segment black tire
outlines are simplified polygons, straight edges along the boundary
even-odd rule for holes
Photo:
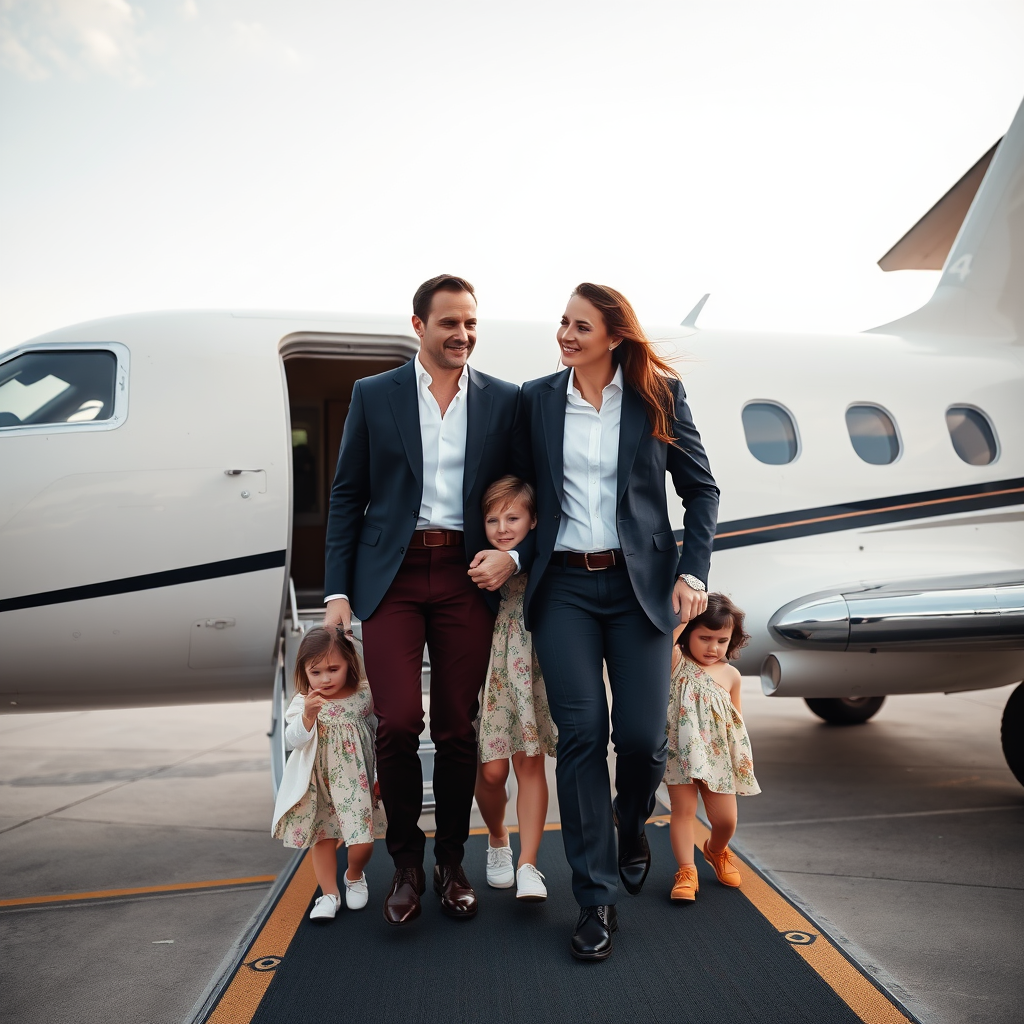
[[[826,698],[805,698],[805,703],[814,714],[830,724],[843,725],[863,724],[877,713],[884,703],[885,696],[874,697]]]
[[[1001,722],[1001,745],[1006,762],[1017,781],[1024,785],[1024,683],[1020,683],[1011,694],[1004,709]]]

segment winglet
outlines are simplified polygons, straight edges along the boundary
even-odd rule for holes
[[[956,231],[933,296],[923,307],[895,321],[873,329],[873,333],[926,337],[932,340],[947,338],[1022,344],[1024,337],[1024,218],[1024,108],[1022,102],[1004,138],[996,145],[982,177],[980,173],[988,154],[980,160],[936,209],[906,238],[907,248],[935,246],[934,262],[938,262],[945,245],[925,238],[929,220],[941,220],[943,206],[951,214],[968,199],[973,178],[981,180],[957,232],[954,215],[945,233]]]
[[[696,327],[696,321],[711,293],[705,293],[699,301],[681,322],[681,326],[692,327]]]

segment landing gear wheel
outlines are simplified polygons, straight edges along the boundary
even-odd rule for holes
[[[1024,683],[1020,683],[1011,694],[1004,709],[1001,722],[1001,741],[1004,757],[1012,773],[1020,783],[1024,786]]]
[[[805,702],[811,711],[820,718],[832,724],[847,725],[864,723],[876,714],[884,702],[885,696],[875,697],[825,698],[805,698]],[[1021,703],[1024,712],[1024,698]]]

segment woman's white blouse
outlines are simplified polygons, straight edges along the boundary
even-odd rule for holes
[[[603,390],[600,412],[585,401],[575,387],[575,370],[570,370],[567,389],[563,453],[564,492],[561,517],[555,545],[555,551],[588,552],[619,548],[616,524],[616,494],[618,447],[623,387],[622,368],[617,366],[613,379]]]

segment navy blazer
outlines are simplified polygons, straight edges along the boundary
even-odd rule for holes
[[[719,493],[679,380],[669,379],[675,401],[670,431],[677,440],[671,445],[653,438],[651,425],[641,396],[626,383],[622,398],[618,452],[616,524],[619,541],[634,592],[651,621],[663,632],[671,632],[679,621],[672,609],[671,597],[676,577],[685,572],[707,583],[716,524]],[[535,559],[530,567],[525,599],[526,626],[530,629],[530,603],[553,552],[562,513],[563,483],[563,442],[569,369],[527,383],[522,386],[522,413],[516,441],[516,470],[536,482],[538,505]],[[665,474],[667,470],[683,503],[685,539],[679,551],[668,515]]]
[[[420,432],[415,359],[398,368],[356,381],[344,429],[331,497],[326,539],[325,594],[348,594],[354,614],[361,620],[370,617],[395,578],[417,523],[423,487],[422,437]],[[467,389],[467,435],[463,490],[466,563],[489,546],[484,532],[481,502],[485,489],[508,470],[510,448],[519,402],[519,387],[470,368]],[[483,591],[490,605],[496,610],[499,594]]]

